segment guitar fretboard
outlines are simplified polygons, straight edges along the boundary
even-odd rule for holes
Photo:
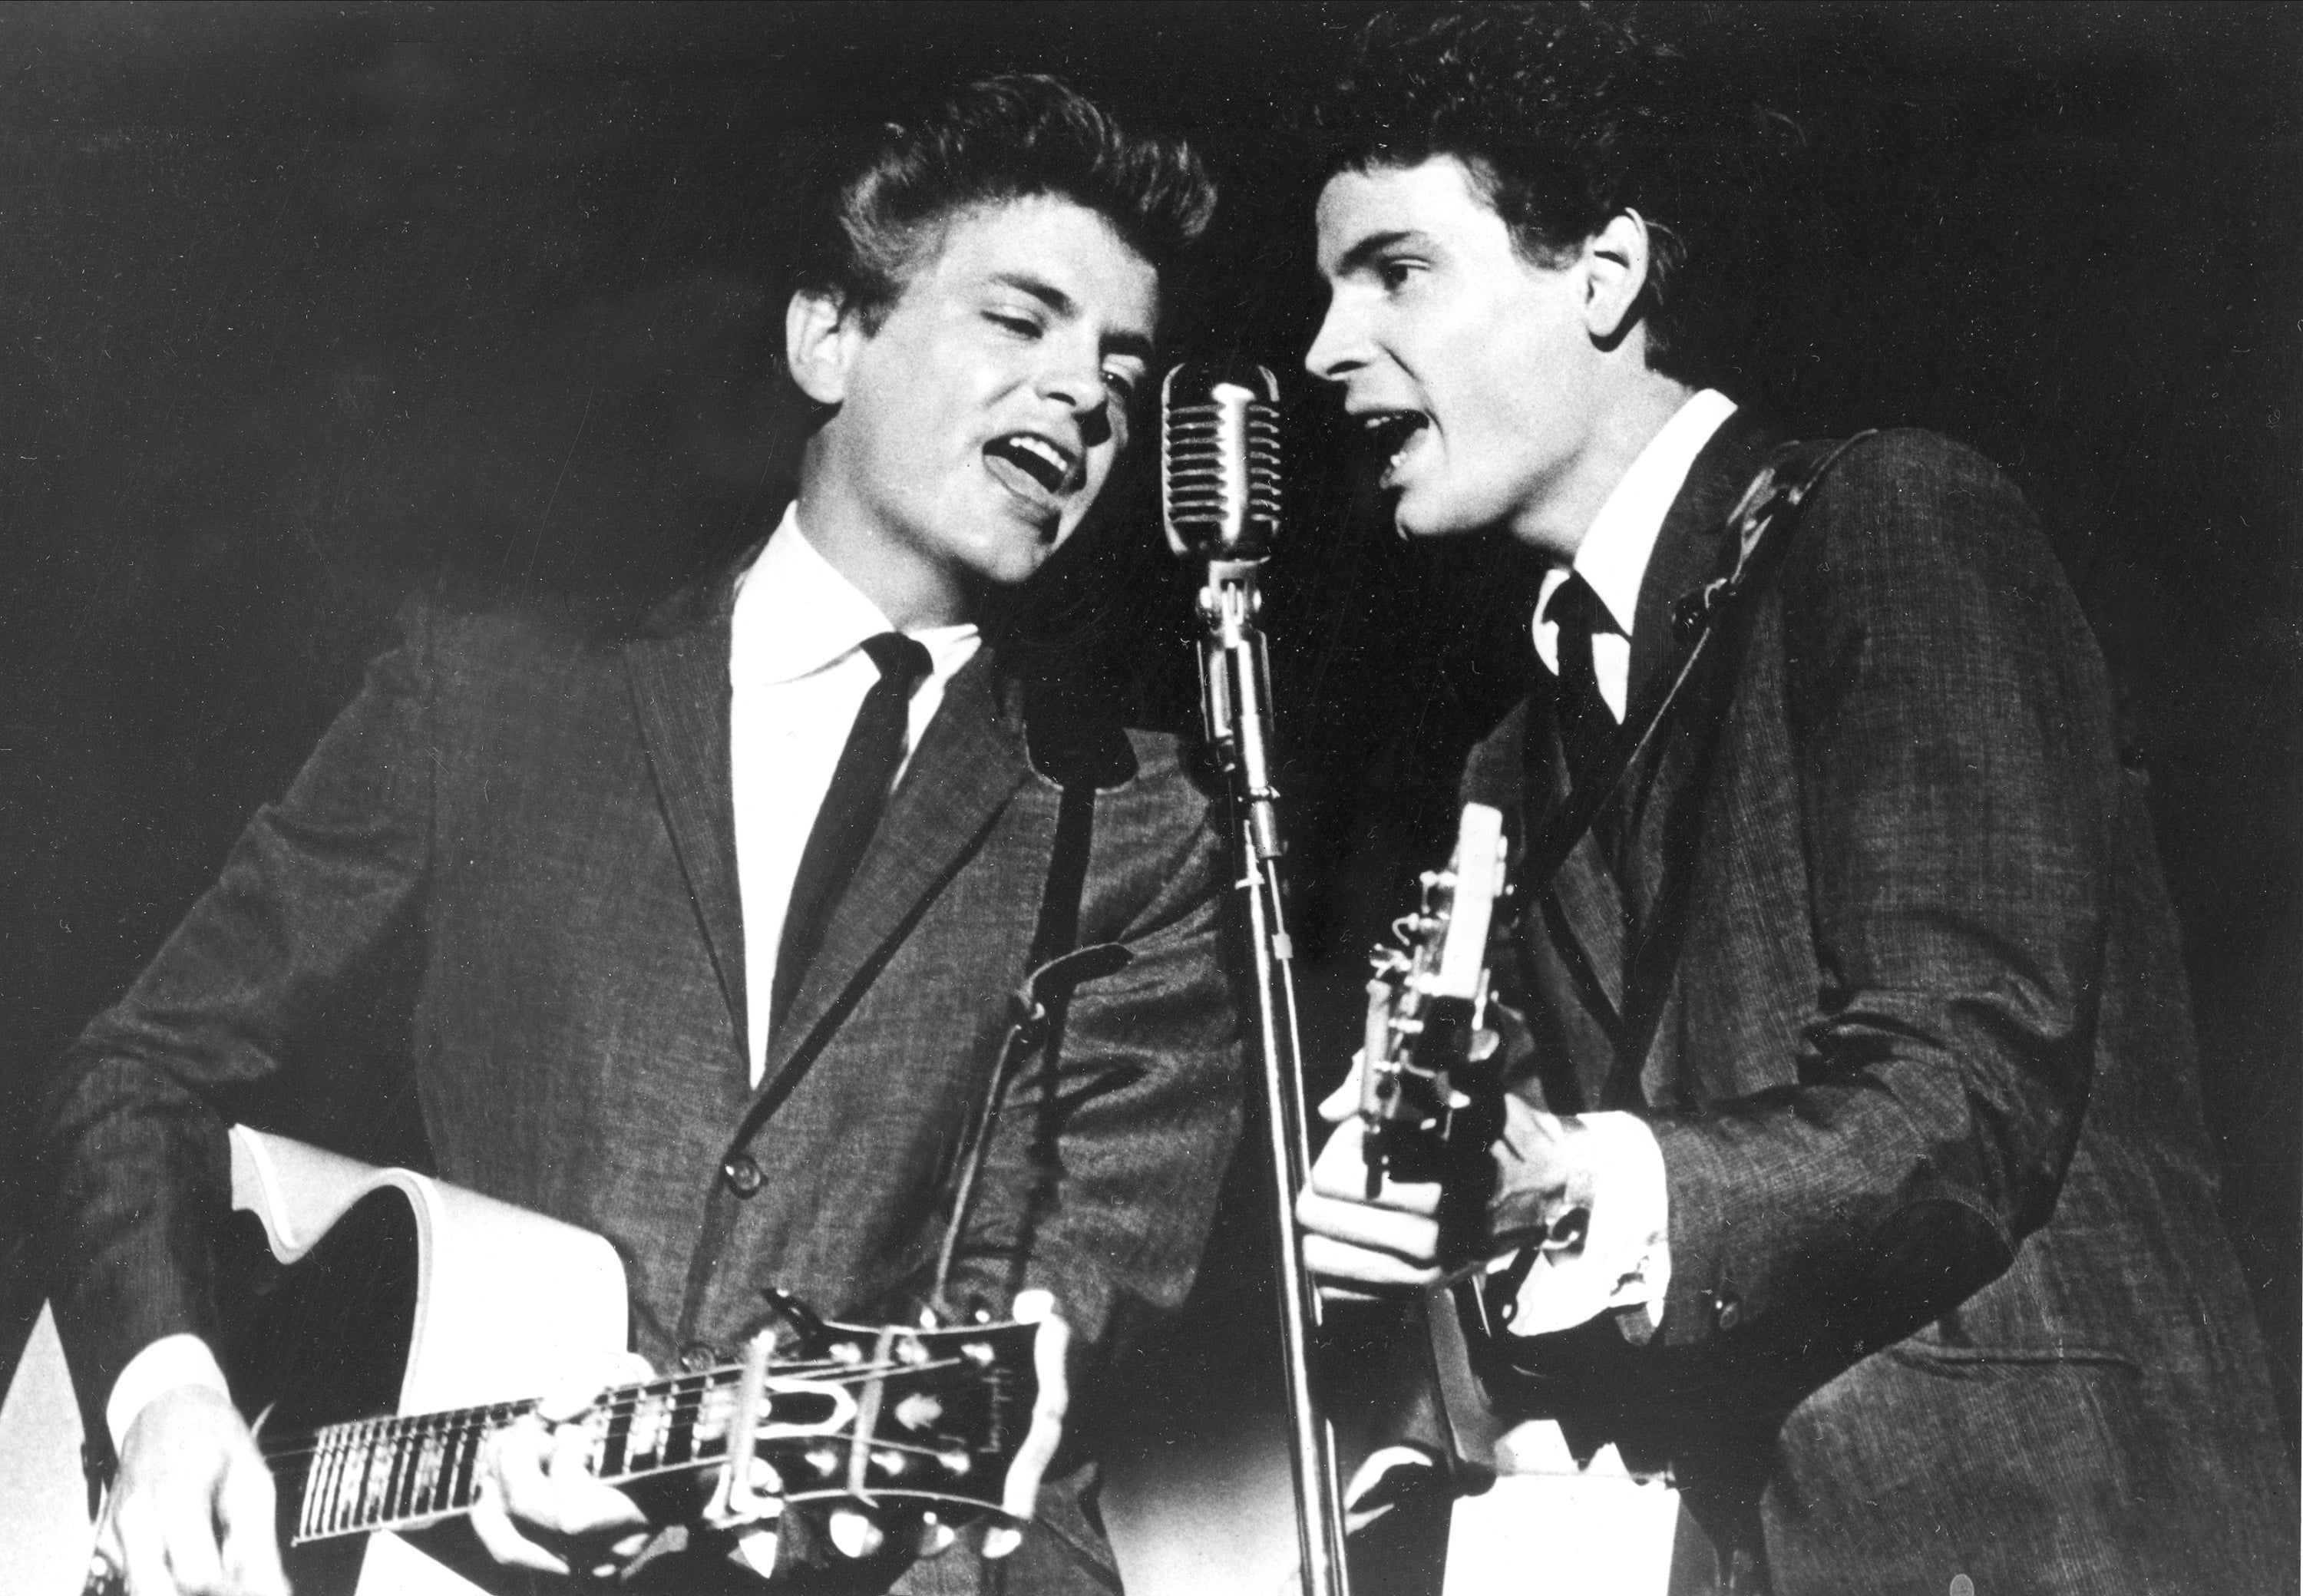
[[[323,1427],[275,1462],[303,1463],[303,1485],[295,1535],[299,1542],[373,1530],[409,1527],[468,1510],[478,1491],[477,1463],[486,1437],[536,1410],[536,1402],[522,1401],[400,1417],[377,1418]],[[724,1368],[619,1389],[607,1393],[578,1421],[590,1431],[589,1463],[595,1476],[609,1483],[709,1463],[726,1457],[741,1371]],[[776,1394],[779,1406],[791,1404],[790,1393]]]

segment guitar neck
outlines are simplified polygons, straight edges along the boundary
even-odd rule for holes
[[[300,1491],[293,1533],[297,1543],[369,1531],[415,1527],[467,1512],[478,1493],[477,1461],[485,1439],[537,1410],[537,1402],[528,1400],[404,1416],[375,1418],[325,1426],[309,1434],[274,1440],[266,1448],[283,1483]],[[576,1421],[591,1434],[587,1460],[594,1476],[609,1484],[707,1465],[727,1457],[742,1371],[732,1366],[609,1389]],[[855,1408],[829,1383],[814,1389],[798,1380],[776,1384],[759,1406],[772,1449],[789,1450],[795,1440],[831,1450],[835,1460],[845,1452],[837,1431]]]

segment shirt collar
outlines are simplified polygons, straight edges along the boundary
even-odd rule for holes
[[[1572,569],[1591,587],[1624,637],[1631,637],[1641,585],[1665,519],[1699,453],[1737,406],[1716,389],[1705,389],[1691,396],[1644,447],[1603,504],[1579,546]],[[1557,568],[1546,576],[1535,613],[1541,618],[1567,572]]]
[[[796,501],[786,511],[758,558],[739,578],[731,622],[734,639],[733,668],[747,680],[768,683],[792,681],[830,667],[854,653],[868,638],[896,629],[874,604],[814,547],[797,523]],[[928,648],[937,676],[947,675],[974,652],[979,634],[974,623],[924,629],[908,634]]]

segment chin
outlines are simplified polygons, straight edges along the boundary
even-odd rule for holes
[[[1446,505],[1436,507],[1414,502],[1412,495],[1403,495],[1394,508],[1394,528],[1404,540],[1415,541],[1433,540],[1473,533],[1482,529],[1485,523],[1451,513]]]
[[[974,583],[995,588],[1013,588],[1030,579],[1045,562],[1056,545],[1034,543],[1028,547],[1012,547],[978,550],[974,558],[967,562],[968,574]]]

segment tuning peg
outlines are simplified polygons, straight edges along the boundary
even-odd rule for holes
[[[917,1431],[930,1430],[943,1415],[943,1405],[938,1398],[925,1391],[915,1391],[905,1396],[894,1406],[893,1414],[898,1423],[906,1429]]]
[[[833,1509],[829,1516],[827,1527],[830,1538],[838,1550],[848,1558],[860,1560],[876,1554],[885,1543],[885,1533],[865,1515],[853,1508],[842,1507]]]

